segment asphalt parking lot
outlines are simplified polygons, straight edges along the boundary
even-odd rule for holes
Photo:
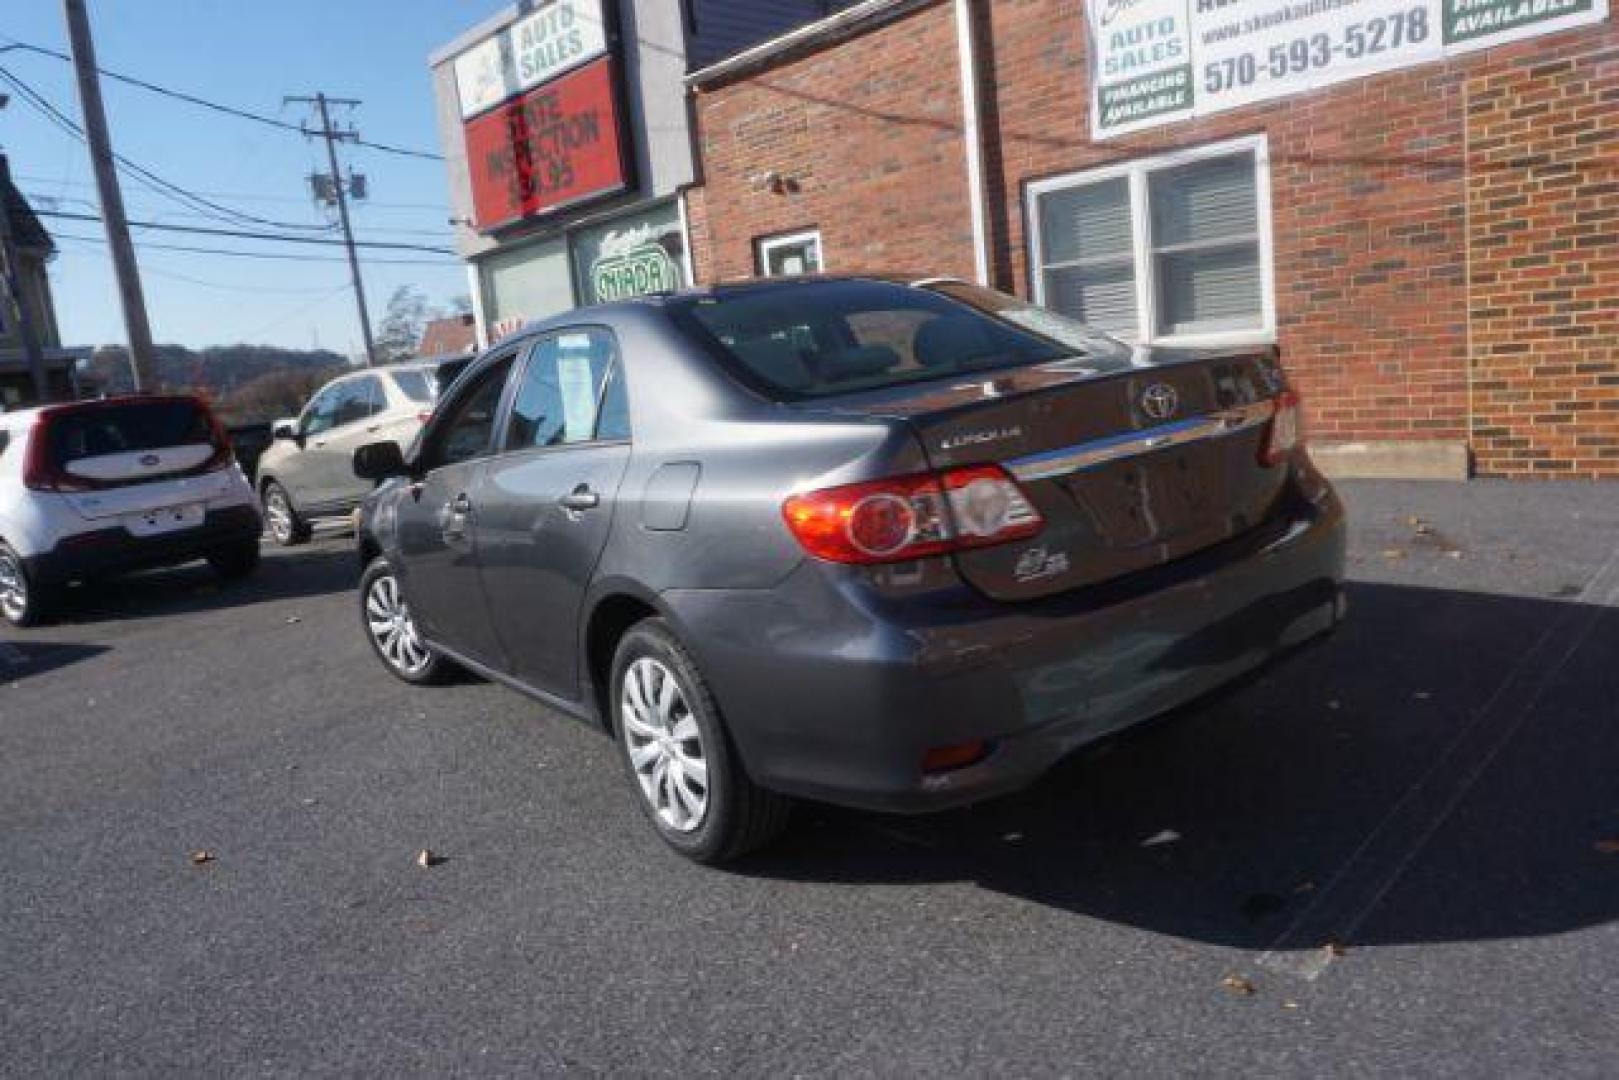
[[[220,587],[202,567],[150,574],[72,601],[63,622],[35,632],[0,631],[0,1072],[552,1072],[804,1074],[1373,1073],[1614,1075],[1619,1056],[1619,486],[1346,483],[1354,521],[1350,620],[1336,637],[1228,693],[1066,763],[1029,793],[945,816],[905,819],[805,806],[784,844],[728,873],[684,864],[643,823],[608,742],[491,684],[415,690],[391,679],[367,652],[350,592],[357,571],[347,538],[271,555],[255,581]],[[415,863],[425,847],[444,859],[428,870]]]

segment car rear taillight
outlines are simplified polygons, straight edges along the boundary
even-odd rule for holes
[[[1284,390],[1275,398],[1275,411],[1267,427],[1260,452],[1260,464],[1265,467],[1273,467],[1283,463],[1304,440],[1300,396],[1293,390]]]
[[[39,413],[31,437],[23,471],[23,485],[30,490],[49,492],[75,492],[93,490],[95,485],[92,481],[72,476],[55,462],[50,452],[50,424],[60,411],[47,408]]]
[[[981,465],[934,473],[916,474],[792,495],[782,506],[788,528],[809,554],[828,561],[853,564],[872,564],[907,560],[954,551],[995,545],[1034,535],[1042,529],[1045,522],[1013,479],[998,465]]]
[[[425,426],[432,418],[433,413],[430,409],[417,412],[416,417],[419,423]]]

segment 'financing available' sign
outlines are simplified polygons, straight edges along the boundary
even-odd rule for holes
[[[1090,44],[1092,130],[1098,139],[1332,85],[1339,82],[1603,20],[1608,16],[1609,0],[1088,0],[1086,10]]]

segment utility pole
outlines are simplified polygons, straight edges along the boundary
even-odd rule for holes
[[[330,121],[328,105],[356,107],[361,103],[354,99],[330,98],[318,91],[314,97],[287,96],[283,102],[315,105],[320,121],[320,130],[303,129],[305,136],[319,136],[325,140],[331,174],[331,187],[342,228],[365,348],[365,360],[367,367],[375,364],[375,348],[348,208],[346,185],[340,172],[335,148],[338,141],[357,139],[357,134],[352,128],[346,131],[334,130]]]
[[[128,341],[134,390],[139,393],[152,382],[153,345],[146,307],[111,148],[92,38],[84,0],[63,0],[86,137],[89,146],[107,238],[115,272]]]
[[[5,291],[15,315],[37,402],[41,404],[49,403],[52,397],[38,334],[34,326],[29,304],[23,290],[19,257],[11,224],[9,199],[5,198],[11,189],[8,159],[0,153],[0,265]]]

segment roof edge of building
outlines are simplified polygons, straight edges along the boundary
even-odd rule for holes
[[[841,11],[768,40],[688,74],[685,80],[689,87],[702,87],[719,81],[764,69],[791,57],[818,50],[859,34],[917,9],[935,4],[941,0],[866,0]]]

